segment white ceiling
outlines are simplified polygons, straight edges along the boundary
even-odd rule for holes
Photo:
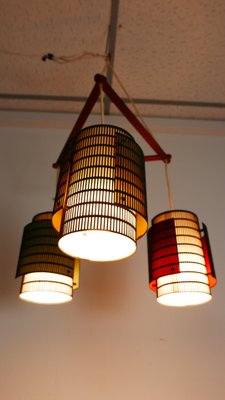
[[[0,53],[1,57],[0,68],[0,110],[12,110],[66,112],[79,112],[94,84],[93,75],[102,71],[105,65],[104,57],[85,56],[71,63],[59,64],[48,60],[43,63],[42,56],[47,53],[52,53],[56,56],[71,56],[78,57],[87,52],[103,55],[110,54],[113,67],[127,91],[137,104],[140,112],[144,116],[225,120],[225,23],[225,0],[191,0],[187,1],[173,0],[144,0],[140,2],[133,0],[84,0],[37,0],[31,3],[24,0],[1,0],[0,9]],[[111,73],[111,69],[105,70],[108,80],[122,98],[127,98]],[[118,113],[115,107],[105,108],[112,114]]]

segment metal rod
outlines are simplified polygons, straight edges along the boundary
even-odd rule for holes
[[[148,155],[144,157],[145,162],[157,161],[161,161],[163,159],[158,155]]]
[[[113,67],[114,63],[115,51],[116,41],[117,27],[118,23],[119,7],[119,0],[111,0],[111,10],[110,23],[108,35],[108,45],[107,54],[108,54],[110,58],[110,62]],[[112,68],[108,65],[107,72],[106,70],[107,80],[108,82],[111,86],[113,76],[112,72]],[[110,112],[110,101],[108,97],[106,97],[105,100],[105,114],[109,114]]]
[[[73,289],[75,289],[79,288],[80,276],[80,260],[76,258],[74,261],[74,266],[73,283]]]
[[[144,139],[157,154],[162,161],[169,163],[171,159],[171,155],[165,153],[163,150],[150,133],[146,129],[137,118],[125,104],[117,94],[107,82],[105,77],[99,74],[98,73],[95,77],[96,83],[102,83],[103,89],[106,94],[117,107],[121,112],[135,128],[140,134]]]
[[[89,115],[98,98],[100,94],[100,90],[99,85],[100,84],[96,83],[93,88],[81,112],[71,132],[70,136],[69,136],[65,145],[63,148],[57,161],[53,166],[54,168],[58,168],[61,163],[63,159],[65,154],[72,151],[71,147],[73,147],[73,140],[76,136],[79,131],[81,130]]]

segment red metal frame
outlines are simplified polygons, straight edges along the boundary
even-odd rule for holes
[[[140,134],[153,150],[155,151],[156,155],[145,156],[145,161],[151,161],[160,160],[169,163],[171,159],[171,154],[166,154],[151,134],[142,124],[126,105],[123,101],[112,88],[107,81],[105,76],[98,74],[94,78],[96,82],[81,112],[63,149],[57,161],[54,165],[54,167],[58,167],[61,163],[64,157],[65,153],[69,152],[74,139],[79,131],[81,130],[89,115],[93,107],[97,101],[100,94],[100,84],[104,92],[117,107],[120,111],[126,118],[134,127]]]

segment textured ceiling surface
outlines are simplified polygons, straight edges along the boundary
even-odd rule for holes
[[[86,1],[76,0],[38,0],[29,3],[25,0],[2,0],[0,6],[0,73],[2,78],[0,82],[0,110],[27,110],[67,112],[79,112],[94,83],[93,78],[95,73],[104,72],[115,89],[124,99],[131,97],[136,103],[142,116],[190,118],[225,120],[225,23],[225,0],[204,0],[183,2],[178,0],[144,0],[140,3],[134,0],[107,1],[99,0]],[[57,57],[62,56],[73,57],[72,62],[60,64],[49,60],[42,62],[42,56],[47,53],[52,53]],[[118,76],[127,93],[123,91],[115,75],[107,65],[104,55],[110,55],[114,71]],[[113,114],[117,114],[117,109],[111,104],[109,111]]]

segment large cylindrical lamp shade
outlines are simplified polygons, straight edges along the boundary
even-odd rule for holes
[[[207,262],[209,253],[202,238],[198,218],[194,213],[188,211],[178,210],[161,213],[152,220],[152,226],[149,230],[148,235],[149,270],[150,284],[150,288],[156,292],[158,302],[164,305],[175,306],[188,306],[208,302],[211,298],[210,286],[213,286],[216,282],[214,272]]]
[[[118,127],[107,125],[98,125],[85,128],[78,133],[74,146],[74,151],[69,168],[67,159],[62,165],[56,198],[55,210],[58,216],[62,213],[59,247],[62,251],[71,256],[94,261],[111,261],[125,258],[134,253],[136,249],[136,240],[147,231],[147,219],[145,177],[144,155],[141,149],[129,133]],[[66,191],[64,201],[61,196],[62,191]],[[66,208],[61,212],[64,203]]]
[[[21,246],[16,276],[22,276],[22,281],[20,293],[20,298],[24,300],[36,303],[52,304],[57,303],[63,303],[72,300],[73,290],[74,260],[60,251],[58,247],[58,233],[53,229],[51,221],[52,217],[52,213],[46,212],[36,215],[33,219],[31,223],[25,226]]]

